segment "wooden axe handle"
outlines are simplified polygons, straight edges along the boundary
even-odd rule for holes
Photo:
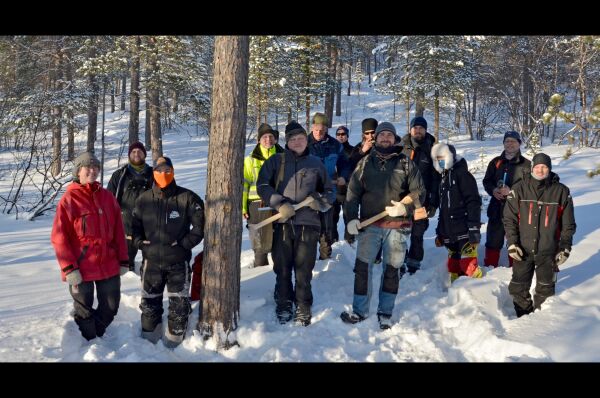
[[[273,222],[278,220],[282,217],[281,213],[278,213],[256,224],[249,224],[248,227],[251,230],[256,230],[261,228]],[[310,204],[315,199],[311,196],[309,196],[299,203],[293,206],[294,210],[297,210]]]
[[[361,229],[385,217],[389,214],[384,210],[376,215],[371,217],[366,220],[365,220],[358,224],[357,229]]]

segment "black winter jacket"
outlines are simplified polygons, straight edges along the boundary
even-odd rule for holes
[[[107,188],[115,197],[121,208],[121,212],[126,235],[132,235],[132,228],[133,212],[137,198],[144,192],[152,188],[153,180],[153,168],[146,164],[141,173],[137,173],[128,163],[125,166],[121,167],[114,172],[109,181]]]
[[[493,196],[493,190],[499,186],[499,181],[503,181],[503,183],[510,188],[523,179],[524,174],[529,174],[531,169],[531,162],[522,156],[520,150],[515,157],[509,160],[505,156],[504,150],[501,155],[492,159],[488,165],[485,176],[483,180],[483,186],[485,190],[491,197],[487,211],[488,220],[501,220],[502,218],[505,200],[500,201]]]
[[[479,193],[476,180],[468,170],[466,159],[460,158],[456,158],[456,162],[450,170],[444,170],[439,187],[439,215],[436,233],[444,239],[449,239],[451,244],[462,239],[468,238],[468,229],[471,227],[480,227],[481,208],[482,202]]]
[[[403,148],[403,153],[416,164],[421,174],[426,191],[426,199],[422,206],[437,208],[439,205],[437,191],[440,180],[440,175],[434,168],[431,157],[431,149],[435,142],[435,137],[426,132],[423,142],[419,144],[415,144],[411,138],[410,134],[405,135],[401,141]]]
[[[515,244],[519,245],[528,253],[554,255],[563,249],[571,249],[573,236],[576,230],[573,202],[568,188],[563,184],[559,182],[559,176],[551,172],[548,178],[540,182],[529,175],[524,176],[523,180],[514,186],[507,198],[503,219],[508,245]]]
[[[133,242],[136,247],[142,249],[144,256],[148,261],[165,265],[179,263],[185,261],[190,261],[192,253],[191,249],[200,243],[203,239],[204,219],[204,203],[198,195],[188,189],[177,186],[175,180],[165,188],[161,189],[156,185],[150,190],[143,193],[137,200],[133,214]],[[141,243],[145,240],[151,241],[148,245]],[[176,246],[170,246],[174,241],[178,241]]]
[[[346,157],[348,167],[350,167],[350,171],[348,175],[351,176],[356,164],[350,163],[350,157],[354,148],[347,140],[343,145],[342,143],[344,156]],[[347,185],[349,182],[349,177],[346,181],[346,185],[340,186],[337,187],[336,198],[337,203],[344,203],[347,190]]]
[[[377,148],[373,148],[368,155],[359,162],[351,178],[349,183],[345,209],[348,220],[359,219],[359,204],[360,206],[360,219],[364,220],[384,211],[386,206],[391,206],[391,200],[399,201],[410,193],[417,193],[422,204],[425,198],[425,191],[423,182],[419,171],[415,164],[402,154],[400,146],[395,146],[395,155],[382,164],[377,156]],[[384,221],[410,220],[412,216],[411,212],[405,217],[395,217],[385,216]]]
[[[284,151],[285,165],[282,180],[276,189],[277,180],[281,164],[282,154],[276,154],[267,159],[261,168],[258,176],[257,185],[258,194],[264,202],[269,204],[272,208],[277,209],[285,202],[296,204],[304,200],[313,192],[321,193],[329,204],[333,204],[335,200],[335,195],[332,188],[332,184],[324,164],[319,158],[309,154],[308,147],[301,156],[288,149]],[[307,206],[297,210],[295,216],[288,221],[298,225],[312,225],[320,228],[321,224],[319,212]]]

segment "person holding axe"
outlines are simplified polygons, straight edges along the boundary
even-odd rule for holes
[[[396,144],[398,138],[395,127],[390,122],[381,122],[376,129],[376,141],[373,150],[359,162],[350,180],[346,201],[346,209],[349,221],[348,232],[357,236],[358,241],[354,272],[355,273],[352,312],[342,312],[340,316],[343,322],[353,324],[360,322],[368,317],[371,292],[371,264],[375,259],[378,251],[383,247],[383,268],[377,312],[380,328],[387,329],[391,327],[391,318],[399,283],[399,270],[404,261],[408,239],[412,226],[413,211],[418,218],[427,217],[426,210],[419,204],[424,202],[426,192],[419,170],[413,162],[402,153],[402,147]],[[360,218],[366,220],[361,223],[358,219],[360,206]]]
[[[318,157],[309,154],[307,133],[297,121],[292,121],[285,128],[286,149],[283,153],[272,156],[266,160],[259,172],[257,183],[258,194],[263,201],[279,212],[278,221],[274,226],[272,256],[276,278],[274,296],[278,321],[283,324],[291,320],[293,315],[298,325],[307,326],[311,323],[311,308],[313,301],[311,286],[312,272],[316,260],[317,246],[321,229],[320,213],[325,212],[330,209],[335,200],[335,194],[325,166]],[[295,289],[292,283],[292,269],[295,274]],[[297,307],[294,316],[292,309],[294,302]],[[251,229],[256,226],[248,225]]]

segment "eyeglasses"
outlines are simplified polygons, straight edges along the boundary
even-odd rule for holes
[[[365,135],[374,135],[375,133],[375,131],[367,131],[362,133]]]

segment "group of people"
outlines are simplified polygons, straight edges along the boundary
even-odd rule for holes
[[[342,312],[340,316],[345,323],[355,324],[368,318],[371,293],[371,277],[374,264],[383,263],[377,315],[381,329],[391,328],[391,318],[400,280],[406,272],[413,274],[419,270],[424,256],[423,237],[429,226],[429,219],[438,214],[435,243],[437,247],[445,246],[448,252],[447,267],[451,283],[460,276],[479,278],[484,275],[477,256],[480,237],[482,200],[476,180],[468,169],[466,160],[457,154],[454,146],[437,142],[427,131],[427,122],[422,116],[411,119],[409,133],[400,138],[393,124],[369,118],[362,121],[362,140],[355,147],[349,144],[349,128],[340,125],[336,131],[336,140],[327,133],[328,120],[324,114],[318,113],[313,116],[310,135],[295,120],[286,126],[284,152],[272,150],[262,165],[251,174],[245,172],[246,191],[257,193],[244,207],[255,201],[260,208],[277,210],[282,216],[272,230],[263,230],[270,240],[268,245],[257,245],[264,255],[256,265],[268,265],[267,253],[271,250],[276,282],[274,295],[278,320],[283,324],[293,319],[305,326],[310,324],[312,300],[311,280],[316,258],[316,241],[320,243],[319,260],[331,256],[331,242],[338,241],[337,223],[343,210],[344,238],[350,244],[357,242],[352,310]],[[503,138],[504,152],[490,161],[482,184],[490,197],[484,265],[497,268],[505,239],[508,245],[509,265],[514,268],[509,287],[518,317],[541,307],[542,302],[554,293],[556,271],[569,255],[575,230],[573,204],[568,190],[551,171],[551,159],[543,153],[535,155],[530,163],[520,152],[522,142],[519,132],[507,131]],[[269,148],[260,141],[245,164]],[[532,300],[529,292],[534,272],[537,278],[536,292]],[[308,207],[294,207],[311,196],[315,201]],[[272,130],[269,125],[263,124],[258,131]],[[333,206],[325,211],[319,201]]]
[[[51,238],[61,270],[62,280],[69,283],[69,290],[74,302],[74,319],[83,337],[89,340],[102,336],[118,312],[120,297],[120,276],[130,271],[138,272],[142,283],[141,313],[141,336],[155,343],[162,338],[167,347],[177,347],[184,338],[191,309],[189,296],[192,248],[202,242],[204,227],[204,203],[197,194],[176,184],[173,164],[169,157],[159,157],[154,168],[145,163],[146,149],[141,142],[129,145],[128,163],[114,172],[105,190],[97,180],[101,165],[93,153],[86,152],[74,159],[73,180],[58,204]],[[163,296],[165,285],[169,299],[168,324],[164,331],[162,326]],[[139,270],[136,269],[135,257],[140,249],[144,260]],[[97,309],[93,308],[95,288],[97,292]]]
[[[258,144],[244,161],[242,213],[248,224],[257,224],[278,211],[279,221],[250,233],[255,267],[268,265],[270,252],[276,279],[274,292],[275,314],[281,324],[294,320],[298,325],[309,326],[312,318],[312,272],[317,258],[330,259],[332,243],[339,239],[337,225],[342,211],[345,241],[356,246],[352,310],[340,313],[344,323],[355,324],[369,317],[373,266],[381,262],[382,269],[377,316],[381,329],[389,329],[401,277],[419,271],[424,256],[423,239],[431,218],[438,214],[435,244],[448,250],[447,266],[451,282],[462,275],[478,278],[484,275],[476,257],[480,238],[482,200],[475,179],[453,145],[435,142],[423,117],[412,118],[408,135],[399,136],[393,124],[369,118],[362,121],[362,141],[354,147],[348,143],[350,132],[346,126],[337,127],[335,138],[328,135],[329,120],[323,113],[314,114],[310,134],[294,120],[285,126],[285,148],[279,145],[279,132],[264,122],[258,128]],[[128,163],[113,174],[106,190],[97,181],[101,164],[92,153],[84,153],[74,160],[73,180],[58,204],[51,238],[61,270],[62,280],[67,282],[74,301],[74,319],[86,340],[102,336],[118,311],[120,296],[120,276],[130,271],[139,273],[142,281],[141,336],[154,343],[161,339],[171,348],[183,342],[191,309],[189,296],[191,250],[203,240],[204,203],[196,193],[175,184],[173,162],[167,157],[160,157],[153,168],[145,163],[146,149],[138,142],[129,145]],[[509,288],[518,317],[532,312],[554,293],[557,269],[569,256],[576,227],[572,200],[568,188],[559,182],[548,156],[538,152],[530,162],[520,154],[521,136],[511,130],[504,135],[504,151],[489,163],[482,185],[490,197],[484,265],[497,268],[505,238],[513,273]],[[169,299],[168,326],[162,330],[163,296],[165,285]],[[537,282],[533,301],[529,292],[535,271]],[[134,260],[141,249],[143,261],[139,271]],[[92,308],[96,288],[98,307]]]

